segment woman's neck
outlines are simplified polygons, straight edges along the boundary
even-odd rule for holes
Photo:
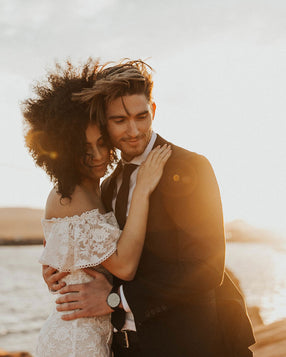
[[[100,181],[98,180],[93,180],[86,178],[84,179],[83,179],[80,185],[80,186],[86,190],[98,195],[100,194]]]

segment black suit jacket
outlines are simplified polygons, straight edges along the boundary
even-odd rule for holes
[[[220,195],[216,179],[211,166],[205,157],[176,146],[172,144],[172,154],[165,167],[163,175],[157,187],[151,196],[145,243],[136,275],[133,281],[123,283],[124,294],[133,313],[142,351],[142,356],[185,356],[208,357],[215,356],[215,343],[220,332],[216,308],[216,288],[221,286],[224,275],[225,243],[222,211]],[[115,187],[115,183],[120,167],[102,184],[102,198],[107,211],[112,210],[111,203]],[[154,146],[166,144],[165,140],[158,135]]]

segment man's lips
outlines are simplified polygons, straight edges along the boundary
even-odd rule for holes
[[[128,139],[124,139],[123,141],[130,144],[136,144],[142,140],[144,138],[142,137],[137,137],[139,138]]]

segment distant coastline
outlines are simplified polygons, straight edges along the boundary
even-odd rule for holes
[[[44,209],[37,209],[22,207],[4,207],[0,209],[0,245],[29,245],[42,244],[43,240],[43,233],[41,224],[41,220],[44,216]],[[252,243],[262,243],[271,244],[284,241],[285,243],[285,239],[270,231],[254,227],[242,220],[235,220],[225,224],[227,242]]]
[[[44,216],[44,209],[35,209],[23,207],[4,207],[0,209],[0,245],[27,245],[42,244],[43,240],[43,233],[41,224],[41,220]]]
[[[281,236],[276,233],[269,230],[255,227],[242,220],[235,220],[225,224],[226,238],[227,242],[250,243],[278,244],[286,241],[285,237]]]
[[[0,246],[13,246],[32,245],[38,245],[43,244],[43,239],[41,238],[30,238],[32,239],[27,238],[23,238],[19,237],[20,238],[10,238],[8,239],[0,238]]]

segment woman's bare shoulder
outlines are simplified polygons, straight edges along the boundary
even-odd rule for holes
[[[51,191],[47,199],[45,211],[45,219],[58,218],[71,217],[75,215],[80,215],[85,212],[92,209],[97,208],[92,206],[88,197],[84,191],[79,187],[81,186],[76,186],[74,191],[70,198],[62,198],[55,187]]]

